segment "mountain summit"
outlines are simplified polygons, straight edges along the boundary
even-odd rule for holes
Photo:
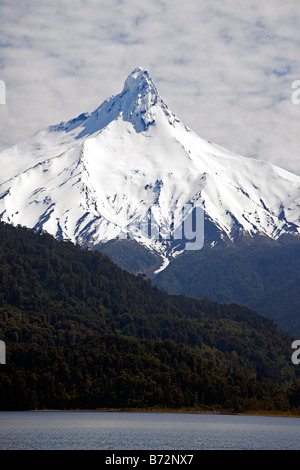
[[[51,127],[52,131],[62,131],[75,133],[77,138],[81,138],[92,134],[103,129],[115,120],[119,119],[131,123],[136,132],[146,131],[150,125],[156,124],[159,114],[159,108],[163,113],[172,123],[175,118],[161,98],[148,72],[140,67],[134,70],[125,80],[124,87],[121,93],[106,100],[92,113],[85,113],[67,122]]]
[[[157,90],[153,83],[151,78],[147,71],[146,71],[141,68],[137,68],[126,79],[123,91],[119,97],[119,99],[122,104],[123,119],[132,122],[137,132],[143,131],[147,130],[150,125],[155,123],[156,113],[155,106],[159,100],[162,105],[162,101],[158,94]]]
[[[123,90],[105,101],[93,112],[81,114],[77,118],[41,130],[25,141],[1,153],[0,200],[0,216],[3,221],[49,232],[57,238],[70,240],[83,246],[94,248],[110,240],[130,237],[161,256],[165,263],[177,254],[187,248],[172,236],[185,217],[184,207],[202,208],[205,213],[204,237],[212,243],[227,239],[234,240],[243,235],[261,234],[275,239],[287,233],[300,235],[300,177],[263,161],[239,156],[201,138],[181,122],[169,109],[160,96],[148,72],[137,67],[126,79]],[[157,236],[151,238],[145,228],[150,212]]]

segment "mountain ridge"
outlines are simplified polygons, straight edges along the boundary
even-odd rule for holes
[[[276,239],[284,234],[300,235],[300,177],[266,162],[237,155],[201,138],[185,125],[173,114],[160,96],[148,72],[139,66],[128,76],[120,93],[107,99],[93,113],[84,113],[75,118],[40,131],[22,143],[0,153],[0,162],[3,169],[0,181],[0,219],[6,222],[48,232],[59,239],[64,239],[92,248],[116,239],[133,239],[161,258],[161,269],[187,249],[186,239],[175,237],[176,230],[192,217],[192,211],[197,208],[205,211],[204,236],[212,244],[225,240],[234,240],[246,234],[251,237],[257,233]],[[154,237],[144,228],[149,219],[149,210]]]

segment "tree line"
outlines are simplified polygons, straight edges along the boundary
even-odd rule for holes
[[[68,242],[59,242],[46,233],[35,233],[28,229],[0,223],[0,337],[7,343],[7,364],[0,369],[0,387],[1,409],[48,408],[163,407],[171,408],[192,407],[196,408],[217,407],[236,410],[253,409],[297,410],[298,370],[291,362],[291,335],[277,328],[272,321],[247,308],[234,304],[224,305],[205,299],[201,301],[180,295],[169,295],[156,287],[142,275],[135,276],[119,268],[105,255],[80,248]]]

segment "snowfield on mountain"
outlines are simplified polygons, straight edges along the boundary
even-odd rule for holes
[[[138,67],[127,78],[122,92],[106,100],[93,113],[85,113],[72,120],[51,126],[36,133],[24,142],[0,153],[1,172],[0,183],[0,217],[2,221],[48,232],[60,240],[65,239],[90,248],[113,239],[131,237],[162,256],[166,267],[168,258],[174,255],[174,246],[170,234],[182,221],[184,207],[201,207],[205,214],[205,222],[215,227],[220,237],[234,240],[242,234],[253,235],[259,233],[275,239],[286,233],[300,235],[300,177],[276,166],[257,159],[247,158],[233,153],[201,138],[175,116],[161,98],[148,72]],[[150,209],[153,221],[161,237],[147,237],[144,231],[138,230]]]

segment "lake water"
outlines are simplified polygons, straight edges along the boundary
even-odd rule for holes
[[[7,450],[122,450],[270,450],[300,450],[300,418],[203,414],[103,412],[85,411],[28,411],[26,412],[0,412],[0,450]]]

